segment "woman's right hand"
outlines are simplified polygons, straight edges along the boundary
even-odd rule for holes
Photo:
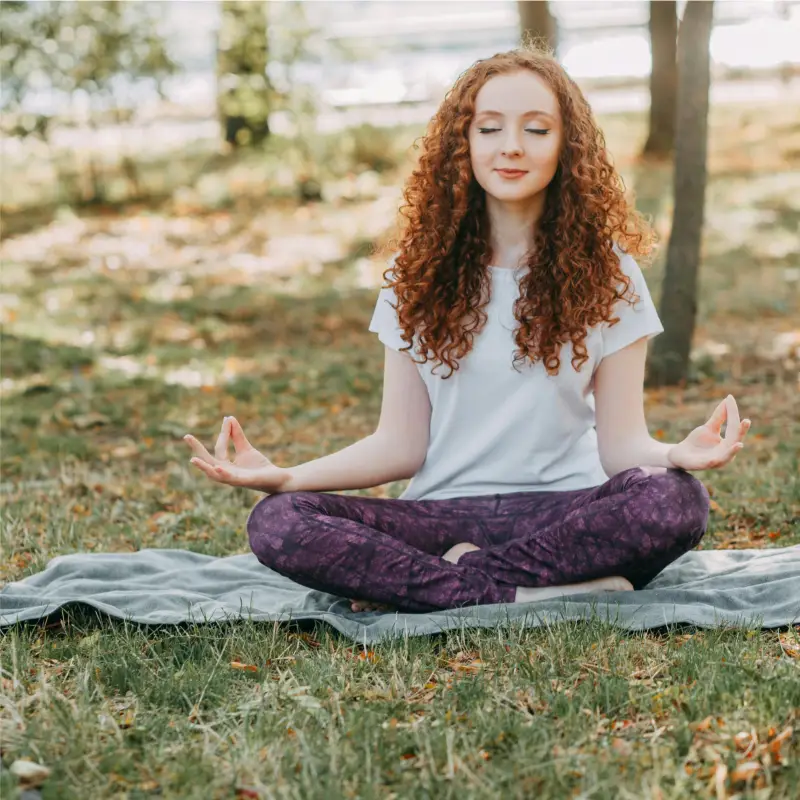
[[[195,455],[190,462],[214,481],[234,486],[241,486],[265,492],[269,494],[281,491],[291,477],[288,471],[275,465],[265,456],[253,447],[247,439],[238,421],[233,417],[226,417],[223,421],[221,430],[215,446],[215,453],[213,457],[198,440],[190,434],[183,437]],[[235,452],[232,462],[228,457],[228,446],[232,440]]]

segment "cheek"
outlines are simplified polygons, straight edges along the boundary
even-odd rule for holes
[[[555,172],[559,164],[560,152],[560,142],[554,142],[543,155],[543,166],[551,172]]]
[[[470,156],[473,171],[477,178],[481,179],[490,174],[493,168],[493,164],[494,156],[493,152],[485,147],[482,148],[480,147],[471,147]]]

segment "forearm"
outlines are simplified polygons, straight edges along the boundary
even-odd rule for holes
[[[401,445],[375,433],[335,453],[286,469],[288,479],[280,491],[331,491],[368,488],[381,485],[393,481],[411,477],[419,468],[419,459],[414,454],[405,451]]]
[[[674,467],[667,457],[669,452],[675,445],[658,441],[649,436],[636,439],[630,439],[616,442],[612,445],[606,447],[605,451],[601,451],[601,462],[604,470],[609,477],[630,468],[640,466],[665,467]]]

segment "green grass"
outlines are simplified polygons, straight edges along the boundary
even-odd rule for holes
[[[419,791],[425,796],[664,797],[708,796],[705,788],[721,769],[733,771],[750,743],[748,759],[763,765],[752,783],[771,788],[770,797],[787,797],[800,778],[800,765],[791,737],[770,747],[770,741],[800,720],[800,686],[796,662],[783,651],[777,636],[738,629],[622,635],[600,622],[528,629],[510,625],[487,631],[455,631],[438,638],[407,638],[364,650],[320,627],[303,632],[277,625],[248,622],[151,629],[69,615],[63,630],[14,632],[4,641],[5,667],[16,677],[4,693],[21,710],[25,725],[4,724],[4,750],[29,756],[53,769],[44,797],[149,796],[158,786],[163,797],[235,798],[237,788],[250,788],[265,797],[404,797]],[[800,646],[800,635],[785,633],[785,646]],[[3,796],[12,786],[5,777]]]
[[[382,643],[365,651],[327,629],[246,622],[153,628],[109,621],[85,611],[70,611],[54,626],[16,626],[0,640],[1,796],[16,797],[20,788],[7,769],[16,759],[31,759],[52,769],[41,789],[44,798],[163,797],[580,797],[585,798],[792,797],[800,778],[800,631],[668,629],[624,634],[598,621],[527,630],[514,626]],[[236,414],[252,441],[283,466],[331,453],[372,432],[379,413],[383,349],[367,330],[382,264],[372,264],[374,287],[363,287],[364,236],[385,209],[357,199],[342,205],[263,210],[257,205],[182,218],[169,208],[71,220],[3,242],[2,431],[3,581],[39,572],[54,555],[77,552],[130,552],[146,547],[182,548],[219,556],[248,552],[243,520],[260,495],[211,483],[190,467],[182,435],[189,430],[211,446],[223,415]],[[725,110],[712,120],[712,164],[696,346],[725,343],[731,352],[697,357],[688,387],[647,392],[647,418],[654,437],[675,442],[706,419],[720,398],[730,391],[754,424],[744,453],[725,469],[701,474],[714,500],[704,548],[777,547],[800,543],[800,416],[797,405],[797,355],[769,355],[776,335],[795,329],[800,307],[797,252],[787,245],[797,223],[798,173],[787,165],[797,149],[796,109],[772,109],[770,129],[744,111]],[[342,229],[344,258],[301,264],[289,275],[230,267],[231,257],[270,237],[327,233]],[[632,161],[643,119],[627,116],[607,120],[610,146],[661,231],[669,220],[669,168]],[[403,481],[353,493],[396,498],[407,484]],[[647,276],[657,298],[663,264],[658,258]],[[89,249],[105,241],[117,262]],[[758,764],[748,784],[740,765]],[[196,264],[186,246],[204,255]]]

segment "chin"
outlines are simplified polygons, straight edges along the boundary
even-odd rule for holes
[[[502,187],[499,189],[493,189],[487,193],[499,200],[510,201],[524,201],[535,197],[539,191],[527,189],[517,189],[510,187]]]

